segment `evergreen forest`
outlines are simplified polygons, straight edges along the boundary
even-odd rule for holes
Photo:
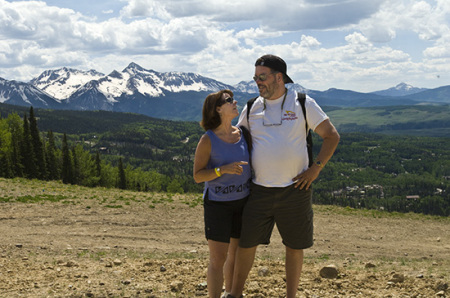
[[[0,104],[0,177],[10,178],[19,177],[44,180],[60,180],[64,183],[95,187],[117,188],[148,192],[201,193],[203,185],[195,183],[192,177],[193,158],[197,143],[203,132],[197,122],[186,122],[157,119],[135,114],[98,111],[57,111],[9,106]],[[404,136],[357,132],[341,132],[341,141],[335,154],[313,185],[315,204],[327,204],[369,209],[385,210],[391,212],[412,212],[444,216],[450,216],[450,138],[444,137]],[[321,140],[313,133],[315,154],[320,148]]]

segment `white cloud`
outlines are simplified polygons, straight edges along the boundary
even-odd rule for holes
[[[253,27],[248,29],[237,32],[236,35],[237,38],[252,39],[261,39],[272,38],[282,36],[282,32],[268,32],[260,28],[253,28]]]
[[[253,64],[258,56],[268,53],[278,54],[288,62],[289,75],[307,88],[323,90],[332,87],[367,91],[390,87],[397,82],[404,81],[419,87],[435,86],[450,79],[450,0],[334,0],[330,1],[288,0],[281,5],[270,0],[170,0],[134,0],[122,1],[122,8],[115,3],[114,10],[103,0],[95,3],[99,17],[83,15],[79,10],[46,5],[44,1],[12,1],[0,0],[0,76],[9,79],[28,80],[47,69],[66,66],[82,69],[92,68],[105,73],[126,67],[131,61],[158,71],[182,71],[195,72],[231,84],[251,79],[254,69]],[[400,39],[415,36],[414,43]],[[441,81],[434,81],[438,73]],[[114,11],[120,11],[120,15],[114,15]]]
[[[303,47],[317,47],[321,45],[321,43],[315,38],[311,36],[302,35],[301,40],[301,44],[299,44]]]

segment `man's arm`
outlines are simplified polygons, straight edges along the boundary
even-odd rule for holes
[[[340,136],[336,129],[328,118],[318,125],[314,131],[323,139],[323,142],[320,151],[315,160],[320,161],[321,167],[314,163],[312,166],[302,173],[293,178],[293,181],[296,181],[295,188],[300,187],[300,189],[309,189],[311,184],[319,175],[322,169],[333,155],[336,149],[340,139]]]

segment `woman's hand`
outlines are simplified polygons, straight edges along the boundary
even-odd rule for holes
[[[222,175],[223,174],[225,173],[230,174],[240,175],[243,173],[243,169],[242,165],[248,165],[248,162],[244,161],[237,161],[239,162],[234,162],[220,167]]]

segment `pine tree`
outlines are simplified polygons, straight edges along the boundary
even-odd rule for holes
[[[69,148],[67,142],[67,138],[65,133],[63,137],[62,152],[62,172],[61,174],[63,183],[68,184],[74,183],[73,182],[73,169],[72,160]]]
[[[36,165],[34,153],[30,132],[29,122],[26,113],[23,118],[23,134],[21,142],[21,148],[20,152],[21,154],[21,162],[24,168],[24,177],[29,178],[36,178],[37,174],[37,170]]]
[[[119,160],[118,171],[119,177],[118,188],[122,189],[126,189],[127,188],[127,184],[125,172],[123,165],[123,162],[121,157]]]
[[[21,156],[21,143],[23,136],[23,126],[22,121],[20,117],[17,113],[13,113],[8,116],[7,120],[8,124],[8,128],[11,133],[11,143],[12,149],[11,158],[13,177],[24,177],[24,167],[22,163]]]
[[[96,175],[98,178],[98,182],[99,186],[103,186],[102,173],[101,161],[99,151],[97,151],[96,154],[95,162],[96,168]]]
[[[50,129],[47,134],[47,140],[48,138],[46,149],[46,160],[48,172],[48,179],[52,180],[56,180],[60,178],[59,174],[59,170],[57,161],[56,152],[56,147],[53,133]]]
[[[73,167],[72,176],[72,183],[75,184],[79,184],[82,179],[81,174],[81,172],[79,163],[79,159],[76,152],[75,147],[72,147],[72,151],[71,149],[72,155],[72,163]]]
[[[34,178],[43,179],[47,179],[47,174],[44,154],[43,145],[39,132],[36,119],[34,115],[34,110],[31,106],[29,112],[29,117],[30,133],[32,145],[33,154],[35,159],[34,160],[36,164],[36,170]]]
[[[13,172],[11,162],[11,134],[9,131],[6,119],[2,119],[0,115],[0,177],[11,178]]]

